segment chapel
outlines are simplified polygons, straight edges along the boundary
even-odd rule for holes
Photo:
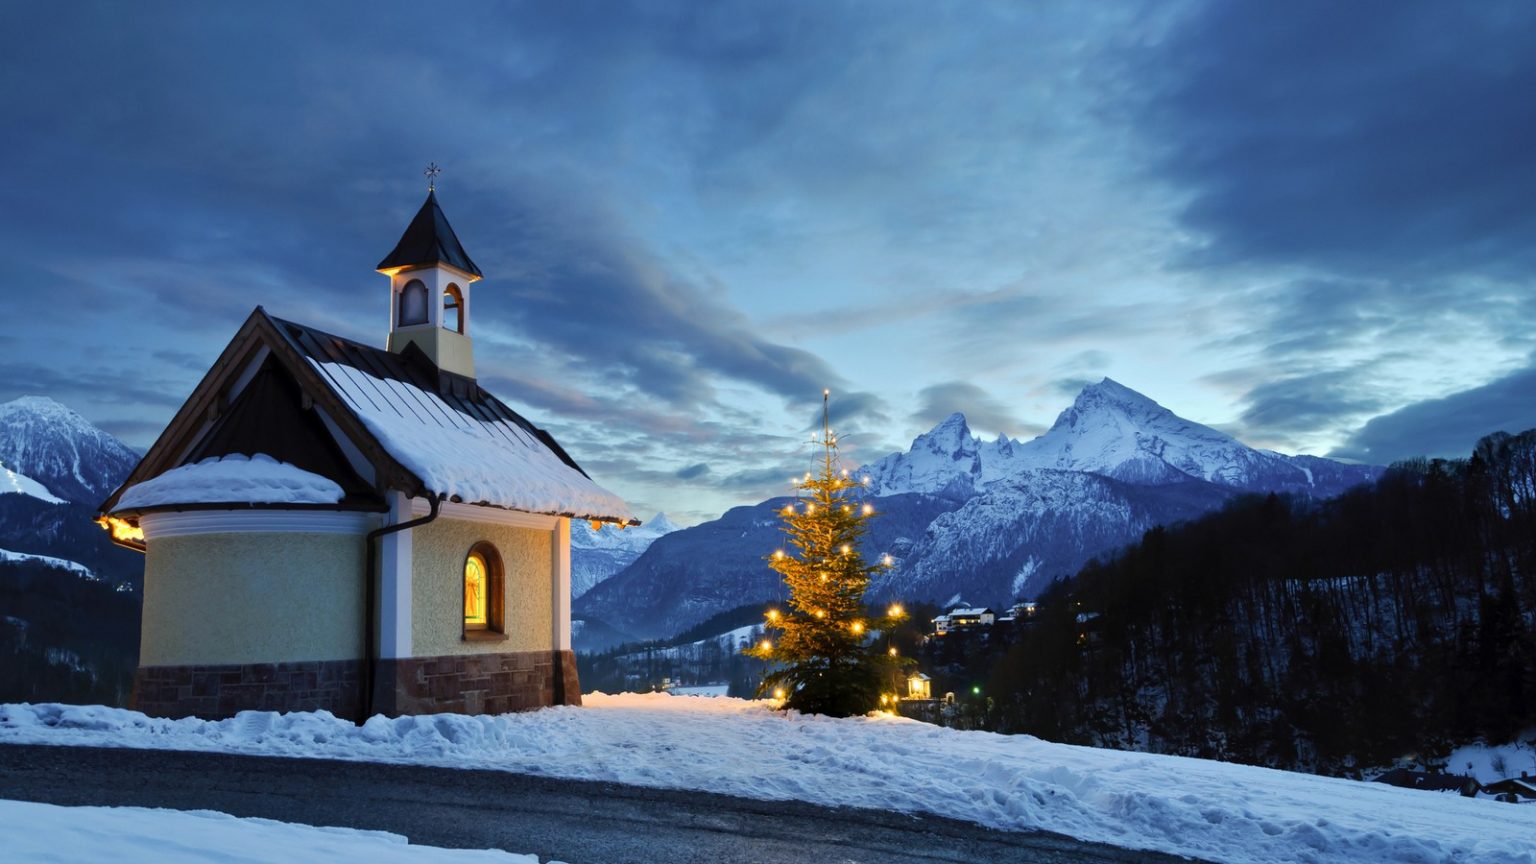
[[[224,718],[243,710],[324,711],[360,721],[375,714],[494,713],[581,702],[571,639],[570,520],[638,525],[624,501],[595,483],[550,434],[494,397],[475,378],[472,289],[482,278],[431,191],[378,272],[388,278],[388,333],[382,347],[353,341],[255,309],[125,482],[101,505],[102,523],[118,542],[146,554],[140,654],[131,707],[154,716]]]

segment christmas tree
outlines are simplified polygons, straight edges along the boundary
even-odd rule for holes
[[[784,708],[839,717],[866,713],[893,699],[892,684],[903,660],[892,649],[877,651],[868,645],[873,630],[889,630],[904,613],[898,604],[876,617],[866,609],[864,600],[871,575],[887,564],[866,565],[859,543],[874,512],[872,504],[860,500],[863,486],[837,465],[837,441],[828,423],[828,392],[824,392],[824,419],[816,472],[794,481],[799,499],[782,510],[788,549],[775,550],[767,561],[783,578],[790,592],[787,610],[771,609],[765,615],[769,636],[747,653],[775,664],[758,691],[781,700]]]

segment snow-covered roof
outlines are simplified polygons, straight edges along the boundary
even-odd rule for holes
[[[225,503],[264,504],[337,504],[344,495],[342,487],[333,480],[259,453],[251,456],[236,454],[206,458],[198,462],[179,467],[127,488],[118,500],[117,509],[130,510],[173,505]]]
[[[123,486],[103,504],[103,511],[133,518],[146,508],[202,503],[241,503],[306,506],[324,503],[339,509],[378,512],[387,508],[381,493],[391,490],[525,512],[639,525],[624,500],[594,483],[553,437],[508,407],[471,378],[442,370],[414,343],[395,353],[273,317],[258,307]],[[259,451],[288,466],[286,481],[248,466],[205,459]]]
[[[992,610],[988,608],[956,608],[947,613],[951,618],[956,617],[977,617],[988,614],[993,614]]]
[[[522,425],[503,417],[478,418],[453,408],[441,396],[402,380],[376,376],[355,366],[309,358],[311,362],[390,455],[420,479],[430,492],[472,504],[483,504],[529,512],[634,521],[627,504],[557,456],[554,451]]]

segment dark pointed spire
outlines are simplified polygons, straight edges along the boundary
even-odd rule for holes
[[[382,271],[436,264],[444,264],[480,278],[484,275],[466,253],[437,202],[434,191],[429,191],[428,196],[392,252],[379,263],[376,269]]]

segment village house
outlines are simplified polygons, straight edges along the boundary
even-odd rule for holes
[[[1529,777],[1527,773],[1523,772],[1519,778],[1506,778],[1481,786],[1480,791],[1501,801],[1512,803],[1536,802],[1536,779]]]
[[[958,607],[932,619],[934,635],[944,635],[953,632],[993,626],[996,619],[995,612],[989,608]]]
[[[1475,796],[1480,788],[1476,780],[1470,776],[1424,772],[1401,768],[1394,768],[1376,777],[1374,781],[1397,787],[1442,792],[1455,792],[1466,797]]]
[[[549,434],[509,408],[476,381],[471,288],[481,278],[431,191],[397,245],[376,267],[388,280],[389,331],[383,347],[355,342],[255,309],[127,480],[102,506],[102,522],[119,542],[146,553],[141,649],[132,706],[156,716],[226,717],[245,709],[290,711],[324,709],[346,718],[436,712],[491,713],[581,702],[570,638],[570,519],[637,525],[624,501],[597,485]]]
[[[1039,610],[1038,603],[1034,601],[1024,601],[1013,605],[1006,614],[998,618],[998,622],[1028,622],[1036,619]]]

